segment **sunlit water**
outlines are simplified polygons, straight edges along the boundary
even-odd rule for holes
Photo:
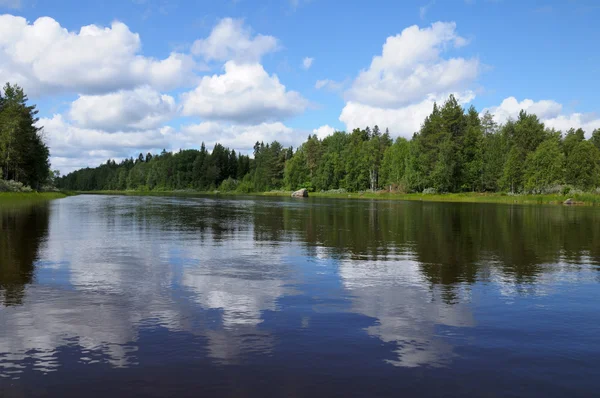
[[[78,196],[30,207],[0,208],[0,396],[231,396],[236,397],[299,396],[595,396],[600,389],[600,209],[551,206],[524,206],[275,198],[187,198]]]

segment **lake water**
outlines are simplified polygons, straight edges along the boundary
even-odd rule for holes
[[[503,396],[597,396],[600,386],[600,208],[568,207],[276,198],[205,198],[78,196],[29,207],[0,208],[0,397],[207,396],[250,397]]]

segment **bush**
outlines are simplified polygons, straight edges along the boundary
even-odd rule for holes
[[[229,192],[236,191],[239,185],[240,185],[238,181],[230,177],[228,179],[224,180],[221,184],[219,188],[219,191],[225,192]]]
[[[253,186],[252,182],[244,180],[245,181],[243,181],[237,185],[236,191],[242,193],[249,193],[253,192]]]
[[[438,191],[434,188],[427,188],[422,191],[423,194],[436,194],[437,192]]]
[[[3,180],[0,179],[0,192],[32,192],[32,190],[29,186],[25,186],[23,183],[11,180],[7,181]]]

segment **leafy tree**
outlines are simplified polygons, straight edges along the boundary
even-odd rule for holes
[[[502,177],[504,165],[507,153],[507,141],[506,136],[502,134],[490,113],[486,111],[481,120],[481,125],[483,134],[482,155],[482,163],[483,163],[481,188],[485,191],[497,191],[499,188],[499,183]]]
[[[535,152],[528,154],[525,166],[524,178],[525,180],[525,189],[531,192],[540,193],[555,185],[562,183],[564,179],[565,156],[561,150],[559,143],[556,139],[550,139],[539,145]]]
[[[393,143],[387,128],[384,134],[377,125],[348,132],[336,132],[322,140],[312,134],[296,151],[275,141],[270,143],[256,142],[252,156],[242,155],[217,143],[209,152],[203,142],[199,149],[141,155],[116,163],[112,159],[96,168],[86,168],[55,179],[59,187],[78,190],[111,189],[139,189],[166,190],[194,188],[200,190],[236,190],[241,192],[262,191],[285,187],[289,189],[306,188],[314,190],[346,189],[350,191],[374,190],[391,187],[409,191],[421,191],[429,187],[444,192],[509,190],[513,192],[530,191],[540,192],[551,186],[565,181],[586,189],[597,187],[600,174],[596,157],[600,150],[600,130],[593,131],[591,140],[585,142],[583,129],[570,129],[562,140],[560,132],[545,127],[536,116],[522,111],[517,119],[498,125],[489,111],[480,116],[473,106],[465,111],[455,97],[450,96],[441,107],[436,104],[412,139],[397,138]],[[36,151],[23,151],[24,129],[19,120],[27,115],[17,102],[5,99],[19,96],[13,92],[0,100],[0,159],[5,176],[25,178],[27,172],[42,175],[44,170],[38,172],[30,161],[44,158],[44,154],[30,156]],[[43,161],[34,164],[48,167]],[[33,140],[36,134],[28,134]]]
[[[566,174],[568,183],[583,189],[591,189],[600,186],[600,151],[591,141],[580,141],[573,149],[567,159]]]
[[[463,165],[463,175],[462,188],[474,191],[483,189],[484,157],[484,137],[482,125],[478,113],[472,105],[466,116],[466,128],[461,156]]]
[[[576,130],[572,128],[567,133],[563,141],[563,147],[565,155],[568,157],[571,152],[576,145],[580,142],[585,140],[585,135],[584,131],[580,128]]]
[[[400,186],[405,184],[405,178],[406,170],[409,154],[409,141],[400,137],[395,141],[393,145],[389,146],[385,151],[382,163],[382,168],[381,179],[384,186],[391,186],[393,185]]]
[[[590,140],[600,151],[600,128],[594,130],[591,136]]]
[[[523,185],[523,163],[524,151],[520,148],[516,146],[513,146],[508,154],[506,162],[504,166],[503,175],[501,181],[501,186],[510,190],[511,193],[520,192]]]

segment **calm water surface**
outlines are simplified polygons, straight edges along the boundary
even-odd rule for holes
[[[412,396],[597,396],[600,386],[600,209],[559,207],[271,198],[186,198],[78,196],[29,207],[0,208],[0,397],[44,396],[225,396],[229,397]]]

